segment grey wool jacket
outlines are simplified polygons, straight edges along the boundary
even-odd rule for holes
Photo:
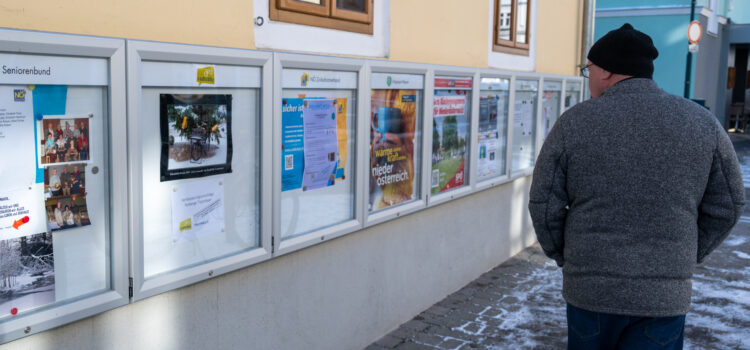
[[[605,90],[600,97],[580,103],[562,114],[545,141],[535,166],[530,196],[529,209],[538,240],[546,255],[563,267],[563,296],[568,303],[585,310],[615,314],[649,317],[661,317],[687,314],[690,303],[693,268],[724,240],[741,215],[744,205],[744,188],[737,157],[727,134],[711,113],[694,102],[664,92],[650,79],[632,78],[620,82]]]

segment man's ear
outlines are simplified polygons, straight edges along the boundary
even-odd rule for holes
[[[602,74],[601,76],[602,80],[607,80],[611,79],[614,73],[610,72],[606,70],[602,70]]]

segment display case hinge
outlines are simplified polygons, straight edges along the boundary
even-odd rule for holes
[[[132,298],[133,296],[133,278],[131,277],[129,277],[129,297]]]
[[[275,250],[275,238],[273,235],[271,238],[271,252],[273,253]]]

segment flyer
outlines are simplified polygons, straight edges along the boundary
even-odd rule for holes
[[[225,216],[223,178],[212,178],[176,184],[173,189],[171,201],[172,207],[172,232],[173,242],[190,241],[200,237],[225,231]]]
[[[0,309],[9,314],[18,314],[34,308],[55,302],[55,284],[54,261],[52,238],[52,234],[46,233],[41,233],[32,235],[0,240]]]
[[[338,141],[338,166],[336,170],[336,179],[345,179],[345,168],[348,150],[347,145],[348,140],[347,135],[347,122],[346,118],[347,104],[347,98],[336,98],[337,105],[336,110],[337,137]]]
[[[371,117],[370,162],[370,181],[369,210],[372,211],[400,204],[416,198],[416,192],[414,184],[415,159],[416,110],[417,106],[416,95],[416,90],[407,90],[389,89],[387,90],[373,90],[371,97],[372,110]]]
[[[218,95],[206,94],[194,95],[160,94],[161,161],[161,181],[199,177],[227,173],[231,173],[232,145],[231,117],[232,95]]]
[[[480,106],[478,145],[477,174],[480,179],[497,175],[501,170],[498,163],[498,146],[499,142],[498,117],[498,99],[496,96],[480,97]]]
[[[0,240],[4,240],[31,235],[42,232],[46,232],[42,189],[42,185],[36,183],[37,173],[37,168],[34,142],[35,138],[33,96],[33,90],[26,86],[0,86],[0,150],[4,151],[0,157]]]
[[[532,131],[533,123],[533,114],[534,104],[532,98],[524,99],[525,98],[520,98],[515,101],[514,122],[514,130],[521,130],[523,136],[531,135]]]
[[[304,157],[304,141],[303,104],[306,99],[322,99],[318,97],[307,98],[302,97],[298,98],[282,98],[282,178],[281,183],[283,191],[298,189],[302,188],[302,178],[305,166]],[[338,166],[336,170],[335,179],[345,179],[345,171],[347,156],[348,131],[346,118],[347,104],[347,98],[336,98],[336,119],[338,154]]]
[[[302,181],[303,192],[333,185],[335,181],[336,170],[338,166],[338,138],[336,117],[337,103],[335,99],[307,99],[303,102],[304,150],[304,167]]]
[[[286,191],[301,188],[303,169],[304,171],[304,127],[302,118],[303,98],[284,98],[282,102],[282,177],[281,181],[282,191]]]
[[[432,172],[431,177],[431,193],[435,194],[464,185],[465,175],[465,159],[468,141],[468,128],[467,97],[466,92],[459,90],[436,90],[434,99],[433,114]]]

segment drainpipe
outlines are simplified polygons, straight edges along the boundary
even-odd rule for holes
[[[595,1],[596,0],[583,0],[583,11],[582,15],[583,19],[582,35],[581,40],[581,47],[580,62],[578,67],[579,69],[585,67],[587,63],[587,55],[589,50],[593,44],[594,34]],[[583,86],[585,99],[590,98],[590,93],[588,87],[588,79],[584,79],[584,83]]]

